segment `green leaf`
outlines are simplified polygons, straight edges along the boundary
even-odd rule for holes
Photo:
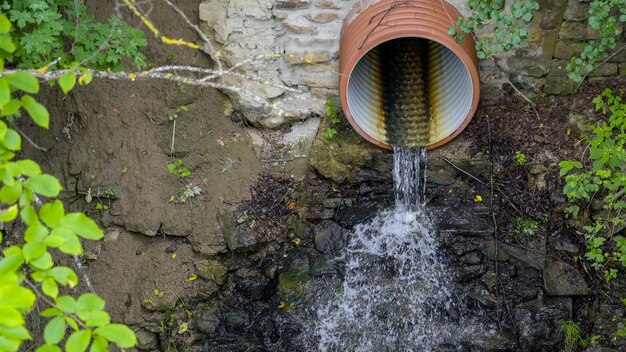
[[[23,317],[19,311],[15,308],[11,306],[7,305],[0,305],[0,325],[4,325],[8,327],[14,327],[24,325],[25,322]]]
[[[16,48],[13,42],[10,37],[6,36],[0,36],[0,49],[1,49],[8,53],[12,53],[14,52]]]
[[[12,339],[7,338],[3,336],[0,336],[0,351],[7,352],[17,351],[20,345],[20,341]]]
[[[11,98],[9,85],[6,79],[3,77],[4,78],[0,78],[0,109],[2,109],[4,105],[8,103],[9,102]]]
[[[34,223],[27,228],[24,235],[24,238],[26,242],[39,242],[43,240],[48,234],[48,229],[39,223]]]
[[[46,344],[41,346],[34,352],[62,352],[62,351],[58,346],[51,344]]]
[[[57,178],[46,174],[31,177],[24,183],[25,187],[36,193],[46,197],[57,197],[62,188]]]
[[[109,344],[107,340],[102,337],[93,335],[94,336],[91,348],[90,347],[90,352],[107,352]]]
[[[0,275],[2,275],[8,272],[13,272],[19,268],[24,262],[24,258],[21,254],[20,255],[16,255],[6,256],[0,260]]]
[[[62,266],[58,266],[50,270],[49,275],[53,278],[60,284],[65,286],[68,285],[71,289],[78,283],[78,279],[76,273],[71,269],[67,267]]]
[[[43,243],[50,247],[55,248],[57,248],[61,246],[65,243],[65,239],[59,236],[53,235],[49,235],[51,236],[47,236],[44,240]]]
[[[34,305],[36,298],[35,294],[29,289],[24,287],[18,286],[6,286],[1,288],[0,289],[0,305],[7,305],[15,308],[22,309],[30,309]]]
[[[119,324],[111,324],[101,327],[97,328],[94,332],[95,334],[104,338],[109,341],[113,342],[122,348],[130,348],[136,346],[137,340],[134,332],[127,326]]]
[[[62,237],[66,241],[59,248],[63,253],[70,254],[82,254],[83,250],[82,245],[78,236],[71,231],[63,227],[57,227],[52,232],[53,235]]]
[[[76,72],[72,70],[68,72],[59,78],[59,84],[63,92],[66,94],[74,88],[76,81]]]
[[[38,175],[42,174],[41,173],[41,169],[39,165],[35,162],[33,160],[27,159],[22,159],[24,160],[19,160],[14,163],[16,167],[19,171],[19,174],[22,175],[30,177]]]
[[[9,80],[10,85],[27,93],[33,94],[38,93],[39,89],[39,83],[37,79],[33,74],[27,72],[21,71],[16,72],[6,76]]]
[[[42,317],[46,317],[63,316],[64,313],[60,310],[56,308],[48,308],[41,312],[40,314]]]
[[[77,352],[82,352],[86,350],[89,345],[91,338],[91,330],[80,330],[71,334],[67,340],[65,345],[66,351]]]
[[[45,270],[49,269],[54,265],[51,254],[50,253],[46,251],[38,258],[34,260],[30,261],[29,265],[34,268],[40,270]]]
[[[59,290],[56,282],[52,278],[48,278],[46,279],[45,279],[42,285],[42,291],[47,295],[53,298],[55,298],[58,296]]]
[[[55,228],[59,226],[64,215],[64,210],[63,203],[58,199],[53,202],[47,203],[41,207],[39,214],[41,219],[47,226],[51,228]]]
[[[10,22],[5,15],[1,14],[0,15],[0,33],[8,33],[11,27],[11,23]]]
[[[22,207],[20,214],[21,217],[24,223],[28,225],[34,224],[38,222],[38,217],[36,212],[33,206],[29,205],[25,205],[27,206]]]
[[[62,296],[59,296],[56,300],[56,306],[61,310],[66,313],[75,313],[76,311],[76,302],[73,297],[66,295]]]
[[[0,116],[6,116],[15,114],[21,107],[21,100],[15,99],[11,99],[10,101],[2,106],[2,112]]]
[[[92,293],[86,293],[79,297],[77,301],[77,309],[80,313],[80,311],[99,311],[105,308],[105,301],[97,295]]]
[[[11,327],[12,328],[1,326],[0,327],[0,336],[4,336],[10,339],[17,340],[25,340],[30,339],[32,338],[30,334],[27,329],[23,326]]]
[[[77,323],[72,317],[68,316],[66,316],[65,319],[67,323],[72,329],[76,331],[79,330],[79,327]]]
[[[78,80],[80,85],[88,85],[92,80],[93,76],[92,72],[88,69],[85,69],[81,68],[82,75],[80,76]]]
[[[49,126],[49,113],[47,109],[43,105],[39,103],[32,97],[26,94],[22,99],[22,106],[29,114],[35,123],[41,127],[47,129]]]
[[[32,242],[30,243],[26,243],[23,248],[23,255],[27,262],[31,261],[32,259],[36,259],[40,257],[46,251],[46,247],[43,243],[37,242]]]
[[[86,313],[79,313],[79,315],[85,322],[88,327],[97,327],[105,325],[110,324],[110,318],[109,314],[103,311],[93,311]]]
[[[61,221],[61,225],[67,228],[76,233],[80,236],[86,239],[93,240],[97,240],[101,239],[104,235],[103,231],[101,230],[95,222],[83,213],[69,213],[64,216]]]
[[[44,330],[44,340],[48,343],[53,344],[57,344],[62,341],[65,335],[66,329],[66,325],[64,317],[59,316],[49,321]]]
[[[12,151],[16,151],[21,149],[21,138],[19,134],[15,131],[11,129],[8,129],[5,134],[3,143],[6,148]]]
[[[13,205],[7,209],[4,209],[0,210],[0,223],[4,223],[13,221],[17,216],[18,214],[18,207],[17,205]]]

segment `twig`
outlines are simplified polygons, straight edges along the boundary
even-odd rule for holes
[[[485,182],[480,179],[479,178],[464,170],[456,165],[451,161],[445,157],[441,157],[441,159],[445,161],[449,164],[454,168],[468,176],[475,180],[481,184],[485,185]]]
[[[505,288],[499,277],[498,263],[499,245],[498,227],[493,204],[494,194],[494,161],[493,157],[492,134],[489,116],[486,116],[487,118],[488,135],[490,167],[490,192],[489,203],[494,230],[495,251],[494,260],[494,269],[497,281],[503,296],[503,301],[506,307],[511,323],[519,335],[519,329],[514,319],[509,306],[507,302],[507,298]],[[499,301],[497,301],[496,315],[499,316]],[[498,319],[498,327],[500,325]]]
[[[218,71],[223,71],[222,63],[220,59],[220,55],[215,49],[209,39],[206,35],[196,24],[192,23],[182,10],[175,6],[172,2],[168,0],[163,1],[172,8],[180,15],[190,28],[192,28],[200,37],[205,43],[211,52],[211,55],[214,59],[218,67]]]
[[[49,149],[42,147],[37,144],[21,130],[14,124],[12,124],[12,126],[25,140],[35,148],[42,151],[47,152]]]
[[[48,297],[41,292],[39,290],[37,286],[29,280],[25,279],[24,281],[36,294],[39,297],[47,304],[52,307],[59,309],[55,303],[51,301]],[[86,326],[84,322],[79,318],[75,315],[71,313],[64,313],[66,314],[73,318],[82,328],[86,328]]]
[[[300,157],[296,157],[287,159],[271,159],[263,160],[261,161],[265,163],[278,162],[287,162],[296,160],[306,158],[306,156],[298,156]]]
[[[176,123],[176,119],[174,119],[173,124],[172,136],[172,140],[170,152],[170,157],[172,157],[173,158],[175,150],[175,139]]]

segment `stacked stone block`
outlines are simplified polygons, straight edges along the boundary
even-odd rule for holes
[[[339,43],[342,23],[349,11],[357,1],[376,1],[372,0],[204,0],[200,5],[201,26],[214,41],[227,67],[254,57],[265,57],[257,63],[244,66],[244,73],[250,76],[261,77],[269,83],[291,87],[303,93],[295,93],[240,77],[226,77],[223,82],[241,87],[240,91],[228,92],[236,109],[244,114],[248,120],[258,125],[275,128],[295,120],[305,119],[313,113],[322,114],[325,100],[337,96]],[[598,34],[587,25],[589,6],[588,1],[570,0],[538,0],[541,7],[529,27],[529,34],[526,46],[498,56],[493,60],[480,61],[482,96],[487,99],[502,95],[502,86],[510,81],[526,91],[553,94],[569,94],[578,85],[567,77],[566,67],[570,58],[579,54],[587,40],[597,38]],[[592,79],[626,75],[626,49],[612,57],[587,76]],[[450,0],[462,13],[467,14],[466,0]],[[626,45],[626,37],[622,34],[618,48]],[[478,35],[490,35],[488,29]]]

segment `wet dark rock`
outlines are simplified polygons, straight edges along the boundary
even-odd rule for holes
[[[217,304],[208,304],[202,303],[197,305],[195,310],[193,314],[194,320],[196,325],[200,331],[207,334],[211,336],[215,333],[221,321],[220,312],[219,308]]]
[[[250,321],[250,316],[243,310],[235,309],[224,313],[225,322],[225,326],[228,331],[237,332],[243,330]]]
[[[481,252],[477,251],[473,251],[466,254],[465,254],[461,257],[461,261],[466,264],[470,265],[474,265],[481,264],[483,260],[484,256]]]
[[[322,200],[322,205],[326,208],[335,208],[341,205],[342,203],[342,199],[340,198],[327,198]]]
[[[334,218],[340,226],[347,228],[351,228],[356,225],[362,223],[376,215],[384,206],[384,205],[378,202],[357,201],[355,205],[351,206],[346,206],[340,207],[335,218]]]
[[[299,252],[292,260],[289,266],[289,271],[279,273],[277,287],[279,298],[284,305],[286,311],[293,308],[294,305],[297,305],[298,301],[306,292],[309,279],[309,263],[307,255],[303,252]]]
[[[490,220],[479,216],[474,213],[469,209],[463,208],[457,208],[437,206],[429,209],[431,216],[434,220],[435,228],[438,232],[445,232],[468,236],[470,235],[479,236],[485,236],[493,233],[493,225]]]
[[[270,279],[258,271],[253,269],[241,268],[235,272],[236,277],[235,282],[235,287],[247,297],[254,300],[265,299],[269,298],[273,294],[273,290],[269,290],[270,283]]]
[[[345,246],[347,239],[347,231],[336,223],[335,221],[325,220],[315,226],[314,230],[315,238],[315,248],[321,252],[327,254],[336,253]]]
[[[306,219],[309,220],[325,220],[332,219],[335,215],[335,210],[326,208],[318,207],[313,207],[313,208],[309,210],[306,214]]]
[[[521,264],[519,265],[530,267],[539,270],[543,270],[546,262],[546,241],[544,236],[533,241],[529,241],[526,248],[521,247],[516,245],[512,245],[504,243],[500,243],[501,250],[507,253],[510,257],[511,262]]]
[[[475,280],[479,278],[487,271],[487,267],[484,265],[471,265],[469,266],[463,266],[458,274],[457,281],[460,283],[467,283]]]
[[[544,283],[545,289],[548,295],[559,296],[576,296],[589,294],[589,290],[583,275],[574,267],[566,263],[559,261],[552,261],[547,264],[544,273]]]
[[[330,275],[334,275],[338,273],[337,263],[334,259],[326,255],[321,254],[316,252],[310,252],[309,255],[309,264],[310,268],[309,271],[311,275],[315,277],[319,276]]]

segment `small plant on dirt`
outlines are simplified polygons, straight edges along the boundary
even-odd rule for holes
[[[516,151],[515,155],[515,159],[518,165],[526,165],[528,162],[525,154],[519,151]]]
[[[329,100],[324,103],[326,119],[327,117],[333,125],[337,125],[340,121],[337,110],[335,104],[334,98]],[[333,127],[327,127],[325,134],[325,137],[330,140],[337,134],[337,130]]]
[[[606,89],[600,95],[593,100],[596,110],[608,116],[608,121],[603,121],[592,131],[592,135],[584,140],[589,144],[589,160],[587,165],[577,161],[569,160],[560,162],[560,175],[565,177],[565,186],[563,191],[572,205],[566,209],[566,216],[575,217],[579,215],[581,203],[587,208],[595,198],[601,197],[603,211],[601,215],[597,216],[594,223],[584,227],[587,241],[587,250],[585,257],[595,267],[603,270],[607,282],[617,275],[617,271],[609,269],[609,265],[617,262],[626,267],[626,239],[622,236],[615,236],[616,228],[624,223],[625,219],[626,200],[625,196],[626,186],[626,174],[623,168],[626,155],[626,105],[620,96],[615,96],[610,89]]]
[[[519,234],[526,236],[531,236],[535,235],[539,227],[539,226],[538,222],[532,219],[521,218],[517,218],[515,222],[515,228]]]
[[[489,58],[498,53],[509,51],[514,47],[523,45],[529,35],[524,25],[531,22],[535,11],[539,10],[539,5],[537,1],[514,0],[508,9],[504,10],[505,0],[469,0],[468,5],[472,13],[465,18],[459,17],[456,23],[457,28],[451,26],[448,33],[452,36],[461,44],[466,34],[471,33],[476,29],[482,29],[486,26],[491,26],[490,35],[481,38],[477,38],[476,43],[477,54],[478,58],[483,59]]]
[[[191,171],[186,167],[185,167],[183,163],[180,159],[175,162],[176,163],[171,163],[167,164],[167,168],[170,173],[171,174],[177,176],[178,180],[182,180],[191,175]]]
[[[196,196],[201,194],[202,190],[199,186],[187,185],[185,185],[185,189],[183,190],[179,196],[179,200],[181,203],[185,203],[192,198]]]
[[[113,187],[107,187],[107,188],[104,193],[107,198],[118,198],[119,194],[119,190]]]
[[[102,203],[103,202],[98,202],[95,207],[96,210],[100,212],[108,211],[109,210],[109,206]]]
[[[180,113],[183,112],[187,112],[189,111],[189,107],[185,105],[181,105],[175,109],[174,113],[173,113],[167,116],[169,121],[174,121],[178,118]]]
[[[576,351],[579,342],[581,338],[580,335],[580,329],[579,325],[575,322],[570,320],[562,320],[558,323],[560,323],[561,331],[564,335],[565,343],[564,352],[572,352]]]

